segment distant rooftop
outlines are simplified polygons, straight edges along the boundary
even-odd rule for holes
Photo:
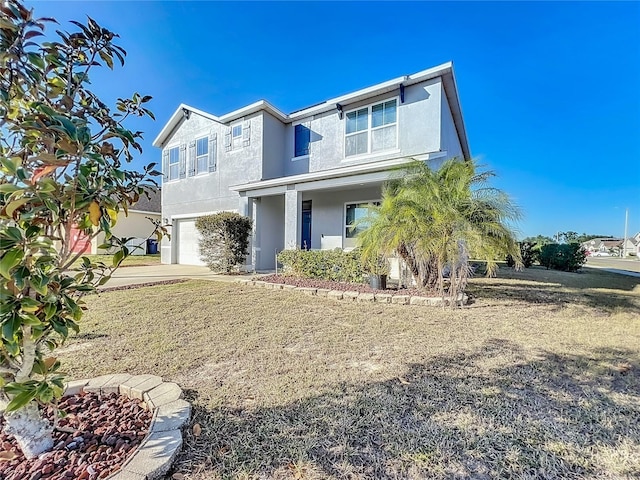
[[[161,193],[159,188],[158,191],[154,192],[148,191],[149,199],[145,194],[141,195],[140,199],[135,204],[130,207],[130,210],[136,210],[145,212],[156,213],[161,213]]]

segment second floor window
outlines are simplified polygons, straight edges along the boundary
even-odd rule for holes
[[[169,158],[168,162],[169,166],[168,179],[170,180],[174,180],[179,178],[179,161],[180,163],[179,147],[174,147],[169,150]]]
[[[307,125],[303,124],[299,124],[294,126],[294,137],[295,149],[294,156],[299,157],[309,155],[310,129]]]
[[[397,99],[387,101],[349,112],[346,115],[345,140],[345,157],[378,152],[395,148],[397,144]]]
[[[241,124],[237,124],[232,127],[232,149],[242,148],[243,135],[242,126]]]
[[[196,174],[200,174],[208,172],[208,164],[209,160],[208,155],[208,137],[204,137],[196,140],[196,160],[195,164],[196,168]]]

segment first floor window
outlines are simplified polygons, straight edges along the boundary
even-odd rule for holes
[[[369,202],[351,203],[346,205],[345,220],[345,238],[355,238],[361,232],[368,228],[369,224],[366,219],[371,216],[371,207],[380,205],[380,201],[375,201],[373,202]]]
[[[196,140],[196,174],[199,174],[208,172],[208,137],[204,137]]]
[[[309,154],[310,134],[310,129],[307,125],[303,124],[299,124],[294,126],[294,137],[295,151],[294,156],[297,157],[304,156]]]
[[[179,151],[179,147],[174,147],[169,150],[169,171],[168,180],[174,180],[179,178],[179,162],[180,158]]]

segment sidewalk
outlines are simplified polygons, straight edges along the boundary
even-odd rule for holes
[[[183,279],[195,279],[212,280],[232,282],[237,278],[250,278],[254,274],[234,275],[226,275],[214,274],[205,266],[197,266],[170,264],[161,264],[163,265],[120,267],[114,274],[111,279],[103,288],[109,289],[115,287],[120,287],[143,284]]]

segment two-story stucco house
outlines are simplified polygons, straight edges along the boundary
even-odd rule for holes
[[[283,249],[296,247],[318,249],[349,248],[355,246],[355,233],[350,226],[365,212],[368,203],[380,200],[382,183],[398,172],[394,168],[413,159],[436,163],[452,157],[470,159],[470,154],[452,64],[448,63],[414,74],[400,77],[287,114],[263,100],[221,116],[216,116],[185,105],[179,107],[154,141],[154,145],[162,150],[164,180],[162,191],[162,217],[173,226],[171,240],[163,240],[161,251],[162,263],[200,264],[197,233],[194,223],[198,216],[226,210],[235,211],[254,219],[254,231],[247,263],[247,269],[267,270],[275,268],[275,254]]]

